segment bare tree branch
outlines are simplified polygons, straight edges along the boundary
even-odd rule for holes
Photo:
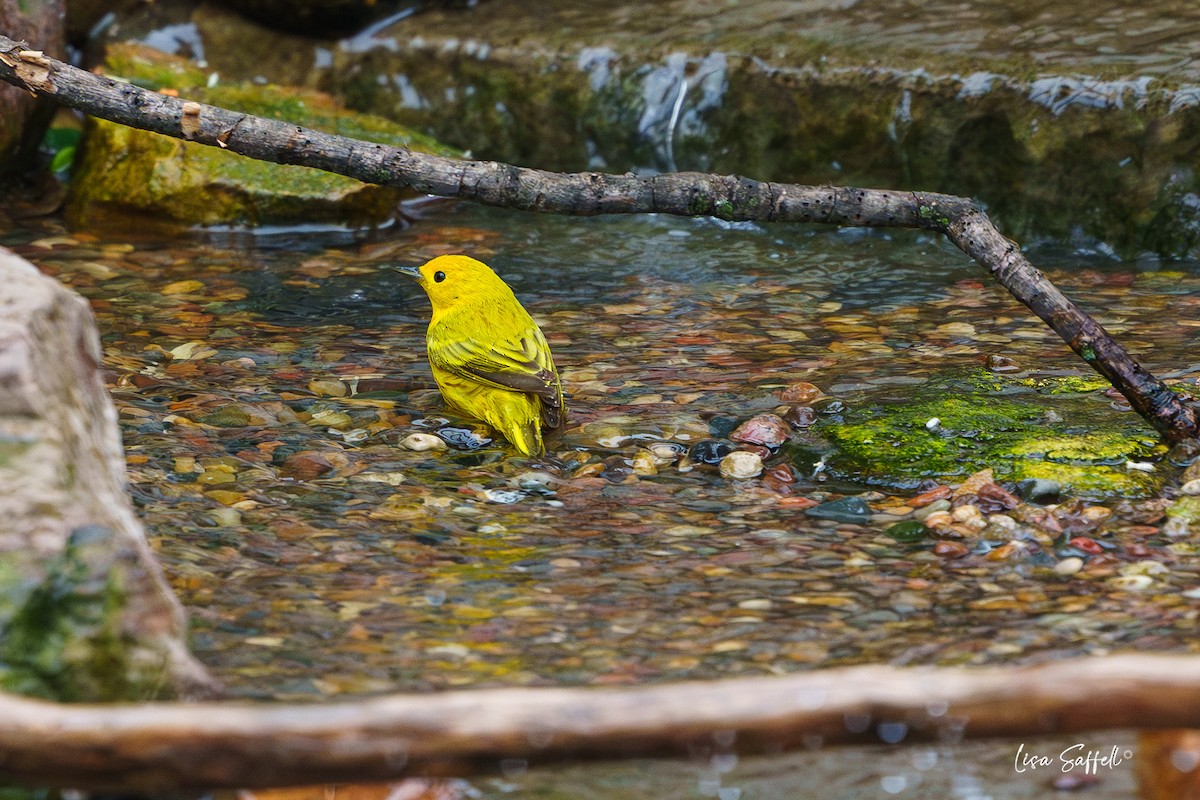
[[[163,95],[71,67],[0,35],[0,79],[38,94],[51,95],[62,104],[114,122],[222,148],[257,159],[319,168],[372,183],[411,187],[421,192],[521,210],[574,215],[653,213],[767,222],[799,222],[859,226],[918,228],[942,232],[1062,337],[1067,344],[1127,398],[1133,408],[1171,442],[1197,437],[1200,432],[1195,412],[1129,355],[1102,326],[1075,305],[1029,263],[1015,243],[1000,234],[983,211],[971,200],[943,194],[760,182],[741,177],[679,172],[648,177],[594,173],[562,174],[492,162],[455,160],[343,137]]]
[[[913,741],[1043,734],[1129,727],[1200,727],[1200,677],[1190,656],[1126,656],[1066,660],[1025,668],[903,668],[860,666],[787,676],[619,688],[546,688],[475,690],[314,705],[150,704],[131,706],[65,706],[0,694],[0,779],[31,785],[134,790],[274,786],[497,772],[502,759],[526,759],[532,766],[571,760],[658,756],[704,756],[718,752],[775,753],[815,744]]]

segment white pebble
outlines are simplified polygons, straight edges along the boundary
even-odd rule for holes
[[[763,470],[763,460],[758,454],[746,451],[733,451],[720,460],[719,470],[722,475],[727,478],[737,480],[753,478],[759,475]]]
[[[1078,573],[1082,568],[1084,564],[1083,560],[1078,557],[1068,557],[1058,562],[1054,567],[1054,572],[1061,576],[1069,576]]]
[[[400,446],[408,450],[420,452],[434,450],[443,450],[447,449],[447,445],[441,438],[431,434],[423,433],[412,433],[400,442]]]

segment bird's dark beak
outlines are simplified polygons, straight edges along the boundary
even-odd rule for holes
[[[393,269],[405,275],[413,278],[419,280],[421,279],[421,275],[417,267],[398,266],[394,266]]]

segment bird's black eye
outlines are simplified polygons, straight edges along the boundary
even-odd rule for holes
[[[439,270],[434,273],[434,281],[439,283],[444,281],[446,277],[445,272]]]

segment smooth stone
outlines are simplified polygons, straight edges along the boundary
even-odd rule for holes
[[[806,510],[807,515],[818,518],[833,520],[839,522],[862,524],[869,520],[871,512],[866,502],[858,497],[847,497],[827,502]]]
[[[1061,492],[1061,485],[1056,481],[1040,478],[1030,478],[1018,482],[1016,486],[1016,492],[1019,497],[1028,502],[1043,504],[1054,502],[1058,499]]]
[[[723,476],[730,479],[739,480],[753,478],[761,474],[763,470],[763,458],[756,453],[745,451],[734,451],[725,456],[720,462],[719,469]]]

